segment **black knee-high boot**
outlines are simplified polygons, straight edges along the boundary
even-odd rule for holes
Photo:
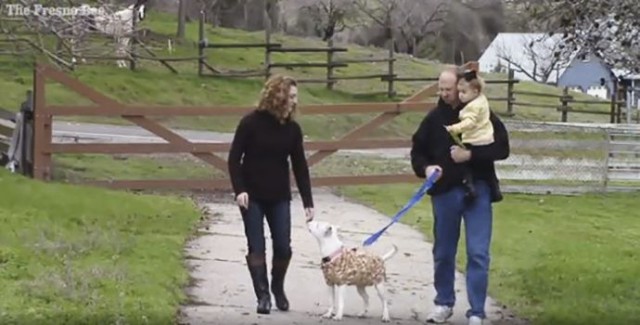
[[[291,258],[279,258],[274,256],[272,263],[272,267],[271,274],[272,277],[271,282],[271,290],[274,296],[276,305],[277,308],[282,311],[286,311],[289,310],[289,303],[284,291],[284,283],[285,277]]]
[[[269,314],[271,309],[271,297],[269,291],[269,287],[265,257],[263,255],[259,256],[250,254],[246,256],[247,265],[250,272],[257,301],[257,313],[262,314]]]

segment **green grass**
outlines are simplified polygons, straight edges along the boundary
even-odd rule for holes
[[[178,305],[186,299],[182,289],[188,282],[188,273],[183,263],[182,248],[200,216],[196,208],[190,201],[169,197],[135,195],[113,191],[60,184],[47,184],[22,178],[0,169],[0,186],[5,189],[0,197],[0,290],[0,324],[123,324],[173,324]]]
[[[54,156],[54,180],[63,181],[99,180],[138,179],[180,179],[213,178],[222,176],[222,172],[209,165],[195,158],[184,155],[117,155],[79,154],[62,154]]]
[[[536,324],[589,324],[603,319],[612,324],[634,324],[640,317],[637,303],[640,299],[640,280],[637,276],[640,239],[640,223],[633,212],[637,206],[637,194],[591,195],[569,197],[507,194],[504,201],[494,206],[494,227],[492,247],[492,261],[490,273],[490,295],[516,312],[518,316],[530,319]],[[348,196],[388,215],[392,215],[403,206],[416,189],[416,184],[411,185],[363,186],[344,187],[340,190]],[[402,221],[415,227],[432,240],[432,216],[430,202],[425,199],[408,213]],[[461,238],[457,261],[459,270],[465,270],[465,238]]]
[[[162,155],[145,156],[131,155],[120,155],[116,156],[91,154],[55,155],[53,181],[70,182],[94,180],[153,179],[192,179],[215,178],[228,178],[225,174],[211,166],[197,159],[188,156]],[[310,171],[312,177],[358,175],[382,174],[387,173],[410,173],[411,169],[407,161],[354,155],[332,155],[312,167]]]

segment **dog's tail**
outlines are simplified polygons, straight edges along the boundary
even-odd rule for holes
[[[382,259],[385,261],[389,259],[395,255],[398,251],[398,249],[396,245],[394,243],[393,246],[392,250],[391,250],[382,256]]]

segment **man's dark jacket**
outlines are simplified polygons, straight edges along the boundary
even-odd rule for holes
[[[442,169],[442,176],[427,193],[432,195],[445,192],[458,185],[462,185],[463,177],[463,172],[460,164],[455,163],[451,158],[450,149],[455,143],[444,127],[459,122],[458,111],[464,107],[461,105],[455,109],[440,99],[434,109],[427,114],[412,137],[411,162],[415,175],[421,178],[425,178],[425,168],[430,165],[439,165]],[[509,138],[505,126],[492,111],[490,117],[494,130],[494,143],[484,146],[470,146],[471,158],[467,163],[475,179],[486,180],[491,187],[492,193],[496,192],[497,179],[495,170],[494,161],[507,159],[510,153]]]

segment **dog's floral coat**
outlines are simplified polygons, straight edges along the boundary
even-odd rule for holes
[[[371,286],[379,283],[386,279],[386,273],[383,259],[378,256],[364,252],[355,248],[350,250],[344,249],[341,254],[332,260],[321,264],[321,268],[323,272],[326,284],[330,286],[335,285]]]

